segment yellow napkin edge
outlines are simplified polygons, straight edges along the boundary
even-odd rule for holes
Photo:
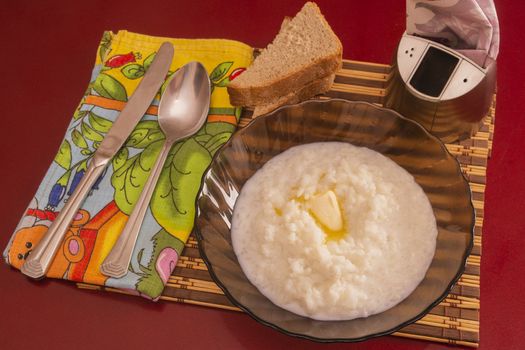
[[[253,58],[253,47],[238,41],[227,39],[215,39],[213,38],[199,39],[173,38],[157,36],[153,36],[130,32],[126,30],[119,30],[117,33],[109,32],[112,37],[112,45],[118,46],[120,45],[131,46],[138,49],[156,50],[162,43],[167,41],[173,43],[175,50],[175,54],[179,51],[196,51],[229,52],[240,55],[244,59],[251,61]]]

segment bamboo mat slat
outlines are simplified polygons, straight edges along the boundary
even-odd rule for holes
[[[446,298],[421,319],[393,334],[400,337],[471,347],[479,347],[480,272],[484,200],[486,180],[487,162],[491,154],[495,115],[496,97],[494,97],[493,104],[478,132],[469,139],[446,146],[450,153],[456,157],[461,164],[461,168],[471,188],[474,207],[476,212],[474,247],[468,259],[465,271]],[[168,301],[184,303],[236,311],[241,311],[231,304],[222,291],[212,280],[203,261],[200,257],[197,242],[192,234],[189,239],[174,271],[160,299]],[[386,83],[390,75],[389,65],[366,62],[343,60],[343,67],[337,74],[332,90],[318,98],[337,97],[352,100],[367,101],[378,105],[382,104]],[[82,284],[78,284],[79,288],[108,291],[125,294],[130,293],[112,288]],[[241,118],[239,127],[245,127],[250,122],[250,111],[246,111]]]

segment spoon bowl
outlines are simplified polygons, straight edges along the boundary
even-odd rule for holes
[[[172,77],[167,86],[160,103],[158,117],[160,127],[165,135],[167,139],[182,139],[192,135],[198,131],[204,123],[208,114],[210,94],[210,82],[206,71],[200,62],[190,62],[178,70]]]

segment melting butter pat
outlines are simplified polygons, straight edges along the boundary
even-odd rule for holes
[[[318,195],[308,200],[307,203],[308,208],[312,215],[323,225],[327,228],[332,231],[339,231],[343,229],[343,221],[338,201],[336,196],[333,191],[329,191],[323,194]]]

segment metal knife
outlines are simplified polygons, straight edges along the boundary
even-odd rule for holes
[[[174,49],[172,43],[164,42],[159,49],[145,75],[106,135],[93,156],[84,175],[73,193],[42,239],[26,260],[21,269],[22,273],[33,278],[40,278],[44,277],[50,266],[53,259],[56,254],[73,219],[91,188],[112,158],[120,149],[148,108],[164,81],[172,61],[174,53]]]

